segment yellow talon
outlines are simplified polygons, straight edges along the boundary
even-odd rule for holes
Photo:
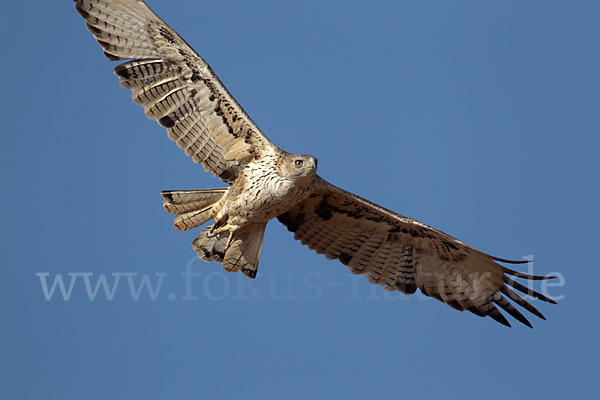
[[[209,233],[209,237],[214,237],[219,234],[226,231],[229,233],[227,241],[224,249],[228,249],[231,243],[234,231],[234,229],[231,225],[227,224],[225,225],[220,227],[216,229],[212,228],[211,229]]]

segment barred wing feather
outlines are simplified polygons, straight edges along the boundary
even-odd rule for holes
[[[412,295],[418,288],[424,294],[435,298],[460,311],[467,310],[479,316],[488,316],[505,325],[511,326],[496,305],[530,328],[529,322],[507,298],[540,318],[545,319],[539,311],[514,291],[511,287],[541,300],[554,303],[551,299],[512,280],[508,275],[534,280],[550,278],[524,274],[502,266],[496,262],[519,263],[523,262],[499,259],[481,252],[440,231],[414,220],[393,212],[334,186],[320,179],[314,195],[278,218],[303,244],[330,259],[336,259],[349,267],[352,273],[366,275],[370,282],[384,286],[388,290],[397,290]]]
[[[102,47],[107,58],[114,60],[130,60],[114,68],[123,86],[133,91],[133,101],[145,108],[146,115],[168,129],[168,136],[191,157],[225,182],[232,183],[251,156],[277,149],[261,132],[216,76],[210,67],[187,43],[154,13],[142,0],[75,0],[75,8],[85,18],[87,27]]]

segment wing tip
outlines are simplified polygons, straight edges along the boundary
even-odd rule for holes
[[[74,0],[75,2],[74,6],[76,10],[83,18],[87,20],[89,17],[89,13],[85,10],[82,7],[80,0]]]
[[[165,191],[161,191],[160,193],[163,199],[168,200],[166,201],[172,202],[173,200],[173,191],[167,190],[163,190]]]
[[[551,304],[557,304],[557,302],[549,297],[525,286],[513,280],[505,275],[503,279],[504,283],[516,289],[525,294]]]
[[[513,270],[509,268],[502,266],[502,269],[504,273],[517,277],[526,279],[531,280],[546,280],[557,279],[557,276],[551,275],[532,275]]]
[[[512,327],[508,320],[496,309],[494,308],[497,311],[487,314],[487,315],[494,319],[494,320],[507,327],[510,328]]]
[[[525,316],[509,302],[503,297],[498,293],[494,298],[493,302],[518,321],[530,328],[533,329],[533,326]]]
[[[506,259],[498,257],[492,256],[493,260],[496,261],[497,261],[510,264],[526,264],[534,261],[533,259],[529,260],[530,259],[524,260],[516,260]]]
[[[543,275],[545,276],[538,275],[533,275],[524,273],[508,268],[502,265],[501,267],[504,273],[521,278],[532,280],[544,280],[557,279],[557,276],[551,275]],[[501,258],[499,257],[491,256],[494,261],[511,264],[526,264],[534,261],[533,259],[527,260],[513,260]]]

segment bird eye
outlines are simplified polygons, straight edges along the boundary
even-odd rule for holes
[[[298,167],[302,167],[303,165],[303,160],[299,159],[297,160],[295,160],[295,166]]]

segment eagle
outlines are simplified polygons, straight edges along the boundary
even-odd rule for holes
[[[229,186],[224,188],[162,192],[164,209],[174,215],[174,225],[179,230],[188,230],[202,226],[212,220],[193,241],[193,248],[203,260],[219,262],[226,271],[240,272],[251,278],[256,278],[266,224],[275,217],[303,244],[330,259],[337,259],[355,274],[363,274],[373,283],[383,286],[387,290],[413,294],[417,289],[459,311],[467,310],[478,316],[489,317],[506,326],[511,326],[499,307],[526,326],[532,327],[529,321],[509,300],[541,319],[546,319],[521,293],[549,303],[555,303],[552,299],[512,279],[541,280],[553,277],[530,275],[510,269],[499,263],[520,264],[528,261],[513,261],[488,255],[434,228],[389,210],[333,185],[317,175],[317,159],[311,155],[289,153],[279,148],[266,137],[229,92],[206,62],[141,0],[75,0],[75,8],[86,21],[86,26],[103,49],[106,57],[112,61],[125,60],[114,69],[122,86],[132,91],[133,101],[143,107],[146,115],[167,129],[168,135],[186,154]]]

